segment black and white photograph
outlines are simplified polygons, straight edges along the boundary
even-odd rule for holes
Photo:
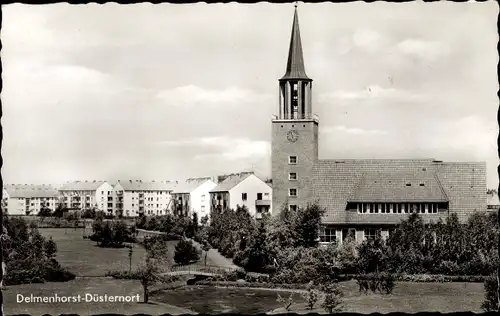
[[[371,2],[315,2],[78,4],[58,3],[36,5],[16,3],[2,5],[1,52],[2,73],[1,108],[2,193],[0,230],[0,315],[118,314],[133,315],[336,313],[500,312],[499,211],[498,90],[498,2]]]

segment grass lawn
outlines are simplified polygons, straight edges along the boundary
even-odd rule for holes
[[[481,305],[484,299],[484,288],[482,283],[425,283],[397,282],[392,295],[372,294],[365,295],[359,293],[357,285],[355,281],[340,283],[344,293],[344,305],[343,312],[369,313],[377,313],[404,312],[408,313],[425,312],[443,312],[443,313],[464,311],[483,312]],[[318,307],[320,303],[311,311],[303,304],[294,304],[290,312],[307,313],[326,313],[321,307]],[[273,311],[275,313],[282,313],[286,311],[282,308],[279,308]]]
[[[97,246],[95,242],[83,238],[83,229],[47,228],[39,228],[40,233],[47,238],[51,236],[56,243],[58,248],[57,259],[61,265],[78,276],[104,276],[105,273],[111,270],[129,270],[129,248],[101,248]],[[132,259],[132,269],[136,268],[144,256],[146,251],[140,245],[134,245]]]

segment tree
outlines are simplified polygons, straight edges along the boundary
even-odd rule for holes
[[[325,209],[315,202],[314,204],[308,204],[306,208],[299,208],[297,219],[296,228],[297,234],[300,238],[299,243],[301,246],[308,247],[316,247],[318,244],[319,237],[318,235],[321,222],[321,218],[325,212]]]
[[[324,287],[323,290],[325,294],[324,299],[324,300],[321,306],[324,308],[327,313],[332,314],[333,312],[337,312],[341,310],[342,303],[342,299],[343,294],[336,284],[331,284],[329,285]]]
[[[189,241],[183,238],[179,241],[175,247],[174,260],[177,264],[188,264],[192,262],[192,261],[196,261],[199,260],[199,256],[198,252],[196,248],[190,240]]]
[[[263,271],[271,262],[267,249],[266,240],[266,228],[264,223],[261,223],[256,231],[252,237],[249,245],[245,250],[244,255],[244,259],[242,263],[244,268],[248,271],[259,272],[267,272]]]
[[[192,230],[193,236],[195,235],[198,229],[198,225],[199,223],[198,218],[198,214],[195,212],[193,212],[192,219]]]
[[[44,246],[45,250],[46,256],[51,259],[54,258],[57,251],[57,246],[55,242],[53,240],[51,236],[49,239],[49,240],[46,241]]]
[[[38,214],[38,216],[43,217],[50,217],[52,215],[52,211],[48,208],[47,207],[43,207]]]
[[[160,265],[156,259],[151,258],[151,255],[147,254],[145,260],[141,262],[137,270],[133,274],[133,278],[140,280],[141,284],[143,287],[144,303],[148,303],[149,299],[149,286],[162,279],[159,277],[160,269]]]
[[[313,282],[309,282],[307,289],[307,292],[303,292],[301,295],[302,297],[305,301],[309,309],[309,310],[313,310],[314,306],[318,301],[320,297],[320,292],[313,288]]]

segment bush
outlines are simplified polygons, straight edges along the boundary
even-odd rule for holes
[[[308,288],[308,284],[284,284],[266,283],[262,283],[244,282],[244,283],[233,281],[225,281],[221,279],[223,278],[217,277],[212,277],[202,281],[198,281],[194,284],[199,285],[204,285],[215,286],[219,285],[224,286],[229,286],[245,288],[257,288],[276,289],[299,290],[304,290]]]
[[[250,272],[248,272],[245,277],[245,281],[249,282],[258,283],[266,283],[270,282],[270,276],[266,274],[262,274]]]
[[[188,264],[194,261],[198,261],[200,257],[198,252],[196,248],[190,240],[189,241],[185,239],[181,239],[177,244],[175,247],[174,261],[178,264]]]
[[[498,279],[496,275],[493,275],[486,278],[484,282],[485,294],[485,299],[481,306],[485,311],[489,312],[496,311],[496,312],[500,311],[498,292]]]
[[[356,280],[360,291],[366,294],[369,290],[373,292],[379,292],[387,294],[391,294],[395,286],[395,279],[394,275],[387,273],[371,273],[373,274],[360,275],[356,277]]]

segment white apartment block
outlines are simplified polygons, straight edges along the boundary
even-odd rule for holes
[[[141,180],[121,180],[116,183],[113,190],[114,204],[113,215],[121,215],[125,217],[136,217],[142,214],[143,215],[149,216],[158,215],[156,216],[166,215],[171,207],[171,194],[177,183],[175,182],[168,182],[158,181],[144,182]]]
[[[7,210],[7,214],[12,215],[38,215],[41,209],[47,208],[54,212],[60,200],[60,193],[49,185],[24,185],[5,185],[3,189],[2,206],[3,209]]]
[[[198,216],[198,221],[201,221],[202,217],[210,215],[210,190],[214,189],[217,185],[209,176],[205,178],[192,178],[180,183],[174,190],[172,193],[172,210],[174,214],[180,215],[191,216],[196,212]]]
[[[230,175],[224,180],[218,184],[215,188],[210,191],[211,201],[211,208],[214,209],[218,208],[223,210],[227,208],[232,209],[236,209],[237,206],[246,206],[251,216],[257,219],[262,218],[262,213],[271,213],[272,189],[267,183],[256,176],[252,173],[248,172],[249,173],[243,173]]]
[[[98,210],[106,212],[107,214],[111,214],[113,210],[113,187],[106,181],[76,181],[62,185],[59,190],[63,196],[65,206],[69,209],[76,210],[85,210],[95,208]]]

